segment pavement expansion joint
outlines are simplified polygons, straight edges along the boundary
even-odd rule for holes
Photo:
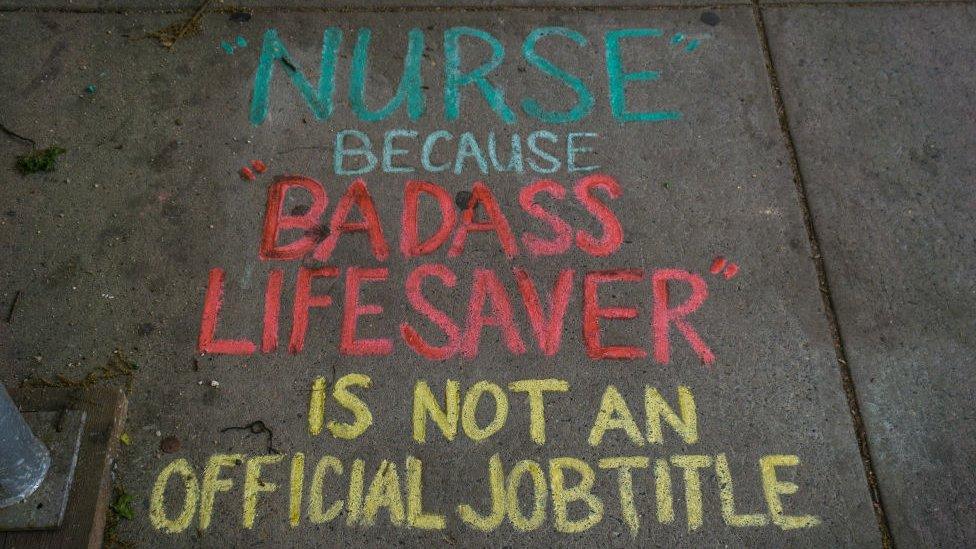
[[[795,144],[790,130],[789,119],[782,96],[775,64],[769,45],[763,13],[764,6],[757,1],[753,0],[754,15],[781,131],[788,151],[791,169],[810,247],[811,257],[816,269],[823,306],[834,344],[837,363],[864,467],[866,480],[869,486],[883,546],[887,549],[894,546],[871,455],[868,437],[857,396],[856,388],[850,369],[834,305],[819,239],[811,210]]]

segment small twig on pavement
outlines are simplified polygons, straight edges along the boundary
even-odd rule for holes
[[[21,140],[25,142],[30,143],[32,148],[36,148],[36,142],[32,139],[21,135],[11,130],[1,123],[0,124],[0,131],[1,131],[11,137]]]
[[[234,430],[245,430],[252,434],[258,434],[265,433],[268,435],[267,444],[267,449],[269,454],[280,454],[273,446],[273,434],[271,429],[266,426],[264,422],[260,420],[257,420],[243,426],[232,426],[221,429],[220,432],[223,433]]]
[[[17,305],[21,294],[21,290],[17,290],[14,295],[13,299],[8,309],[6,317],[6,324],[11,322]]]

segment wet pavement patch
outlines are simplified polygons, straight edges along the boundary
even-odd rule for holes
[[[707,11],[701,13],[700,20],[701,22],[709,26],[715,26],[719,24],[720,20],[719,15],[714,12]]]

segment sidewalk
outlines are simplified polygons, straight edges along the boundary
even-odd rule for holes
[[[973,2],[584,3],[490,7],[482,3],[342,3],[323,9],[306,2],[252,2],[246,11],[214,3],[180,35],[197,2],[0,1],[0,125],[43,146],[65,147],[53,172],[21,175],[13,160],[32,148],[21,138],[0,134],[0,252],[0,354],[8,387],[80,379],[119,352],[133,362],[127,437],[117,464],[116,490],[132,497],[133,520],[120,520],[108,537],[141,546],[314,545],[960,547],[975,544],[973,382],[965,371],[976,348],[976,49]]]

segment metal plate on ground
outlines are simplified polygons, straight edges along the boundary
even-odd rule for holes
[[[51,454],[52,462],[47,475],[39,488],[23,502],[0,510],[0,531],[55,529],[60,526],[63,520],[74,476],[82,433],[85,425],[86,415],[84,411],[74,410],[66,410],[62,412],[24,412],[24,417],[34,433],[48,448]]]

